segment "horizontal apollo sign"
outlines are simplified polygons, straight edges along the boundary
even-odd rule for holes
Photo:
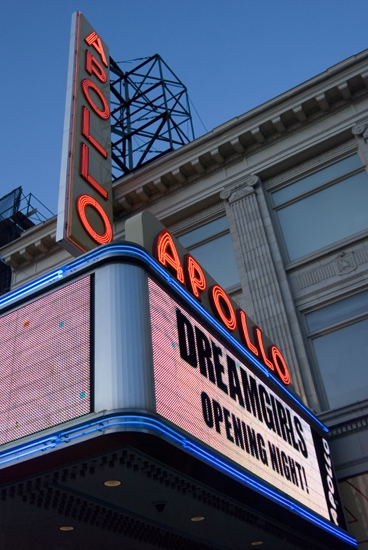
[[[238,331],[242,342],[254,355],[258,357],[269,370],[273,371],[286,386],[290,384],[290,372],[282,353],[274,344],[269,347],[268,354],[265,349],[263,331],[253,323],[253,344],[248,325],[246,313],[240,308],[235,307],[224,289],[216,283],[208,285],[207,281],[208,277],[200,265],[191,254],[185,253],[182,261],[179,255],[178,248],[168,230],[163,229],[155,239],[153,253],[160,263],[173,273],[179,282],[184,283],[193,295],[201,302],[203,292],[207,292],[207,298],[209,302],[212,314],[231,332]]]
[[[163,267],[171,273],[179,283],[186,287],[196,300],[228,330],[252,355],[258,362],[262,364],[267,372],[275,376],[286,387],[292,382],[288,365],[281,351],[247,315],[245,311],[237,306],[231,299],[226,292],[201,266],[195,259],[150,212],[146,211],[127,220],[125,225],[126,239],[141,245],[155,257]]]
[[[70,46],[67,93],[60,179],[57,233],[57,241],[72,254],[76,256],[98,246],[112,241],[113,236],[112,221],[111,147],[109,61],[109,50],[100,37],[79,11],[73,14]]]
[[[141,415],[139,425],[132,423],[131,428],[150,433],[152,422],[142,416],[142,410],[161,423],[157,433],[177,445],[182,441],[185,452],[201,453],[201,460],[214,462],[230,475],[234,464],[253,488],[255,479],[263,494],[294,509],[303,506],[303,514],[317,525],[327,528],[326,523],[344,527],[344,519],[333,472],[328,444],[318,427],[319,421],[279,384],[272,383],[228,332],[219,330],[219,322],[205,312],[201,304],[140,247],[123,243],[100,248],[0,300],[0,308],[7,308],[0,320],[0,329],[7,368],[2,380],[1,392],[3,405],[1,443],[7,443],[5,461],[9,460],[9,444],[16,443],[18,457],[22,438],[28,436],[23,453],[31,453],[30,437],[37,437],[36,432],[51,433],[50,451],[70,440],[70,421],[74,441],[88,433],[98,438],[103,423],[119,426],[116,416],[130,418],[134,410]],[[40,290],[50,283],[54,286],[44,296],[39,297]],[[17,306],[17,299],[29,302]]]

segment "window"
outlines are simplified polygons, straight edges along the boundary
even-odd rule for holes
[[[328,400],[329,408],[336,408],[360,401],[368,399],[368,377],[367,373],[368,361],[368,290],[367,290],[306,314],[306,319],[310,337]]]
[[[368,228],[368,175],[364,170],[359,156],[355,154],[329,166],[272,193],[272,199],[283,235],[289,258],[292,261]]]
[[[239,283],[239,276],[228,224],[226,216],[223,216],[184,234],[178,237],[179,242],[190,251],[193,256],[210,275],[224,288],[229,288]]]

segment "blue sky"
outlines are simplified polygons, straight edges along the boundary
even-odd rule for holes
[[[25,194],[31,192],[56,214],[57,206],[71,15],[76,9],[82,12],[109,46],[111,56],[117,61],[134,59],[159,53],[188,89],[190,99],[208,131],[314,76],[346,58],[368,48],[367,22],[368,18],[368,0],[230,0],[67,0],[2,0],[0,15],[0,99],[0,197],[21,185]],[[196,138],[205,132],[201,122],[193,111]]]

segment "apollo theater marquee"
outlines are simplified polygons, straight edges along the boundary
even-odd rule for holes
[[[47,469],[64,471],[72,456],[86,464],[94,454],[113,449],[115,457],[125,447],[146,457],[144,464],[152,460],[187,480],[208,487],[221,500],[225,496],[248,513],[315,544],[320,548],[351,548],[357,545],[348,534],[332,464],[327,437],[328,430],[293,393],[291,373],[281,351],[176,240],[149,212],[144,212],[126,222],[126,242],[113,243],[109,136],[108,49],[99,36],[80,14],[74,14],[62,170],[58,232],[63,244],[78,258],[0,298],[1,355],[4,359],[0,382],[0,478],[2,485],[21,476],[32,476],[32,464],[37,465],[39,477]]]

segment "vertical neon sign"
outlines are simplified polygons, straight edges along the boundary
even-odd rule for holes
[[[76,256],[103,244],[111,242],[113,237],[112,220],[111,149],[111,137],[109,96],[110,92],[109,79],[109,52],[106,45],[80,12],[73,13],[70,45],[68,79],[60,183],[57,231],[57,241],[72,254]]]

